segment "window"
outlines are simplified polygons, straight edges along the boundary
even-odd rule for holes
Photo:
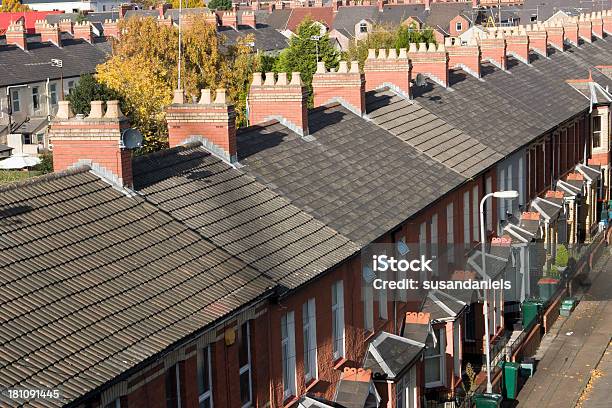
[[[506,200],[502,199],[498,201],[499,207],[499,216],[500,216],[499,220],[501,221],[506,219],[506,214],[505,201]],[[505,189],[506,174],[505,169],[501,169],[499,175],[499,187],[500,191],[504,191]]]
[[[429,336],[427,343],[427,347],[425,351],[425,377],[426,387],[435,387],[444,385],[444,368],[445,346],[445,329],[443,328],[434,331],[438,341],[434,341],[433,336]]]
[[[111,402],[105,405],[105,408],[121,408],[121,400],[122,399],[118,398]]]
[[[463,221],[464,243],[467,247],[471,243],[470,235],[470,195],[469,191],[465,191],[463,195]]]
[[[106,11],[106,5],[102,5],[102,10],[103,12]]]
[[[489,232],[493,230],[493,212],[492,208],[493,200],[489,199],[486,202],[486,228]],[[492,177],[488,176],[485,181],[485,194],[490,194],[492,191]]]
[[[23,144],[32,144],[32,139],[31,134],[27,133],[26,133],[24,134],[23,135]]]
[[[472,236],[474,240],[477,240],[479,236],[479,225],[480,227],[479,218],[479,190],[478,186],[474,186],[472,193]]]
[[[18,112],[22,109],[20,109],[20,104],[19,91],[17,90],[12,90],[11,93],[11,102],[12,112]]]
[[[212,375],[211,352],[211,347],[207,346],[199,351],[197,358],[198,381],[199,395],[199,408],[213,408],[212,383]]]
[[[512,164],[509,164],[508,167],[507,173],[507,177],[506,190],[512,190],[513,188],[513,184],[512,180],[513,174],[513,168]],[[513,213],[513,206],[514,204],[512,199],[507,200],[507,201],[505,206],[508,213]]]
[[[601,116],[593,116],[592,119],[592,138],[593,148],[597,148],[601,147],[601,143],[602,125]]]
[[[525,203],[524,194],[524,158],[525,157],[521,156],[518,161],[518,185],[519,199],[518,204],[521,205]],[[559,160],[557,160],[557,175],[559,172]]]
[[[417,406],[416,381],[416,370],[414,366],[404,376],[399,379],[396,385],[396,408],[413,408]]]
[[[332,286],[332,328],[333,350],[333,356],[335,360],[343,358],[345,354],[344,333],[345,329],[344,324],[344,311],[343,288],[343,281],[342,280],[335,282]]]
[[[311,298],[303,304],[303,324],[304,358],[304,374],[306,382],[307,382],[318,377],[317,359],[316,324],[315,298]]]
[[[34,110],[38,110],[40,107],[40,103],[39,88],[37,87],[33,87],[32,90],[32,105]]]
[[[405,235],[399,238],[396,236],[395,238],[397,257],[399,259],[405,258],[408,248],[405,242],[406,240]],[[407,300],[407,290],[396,290],[393,295],[393,300],[397,299],[403,302]],[[407,272],[404,270],[397,270],[397,277],[398,281],[402,280],[407,278]]]
[[[250,348],[250,343],[249,322],[247,321],[240,326],[238,334],[239,356],[240,395],[242,406],[247,406],[251,404],[252,397],[251,382]]]
[[[464,322],[465,332],[465,341],[475,341],[476,338],[475,333],[475,315],[474,310],[471,306],[465,314]]]
[[[296,369],[295,346],[295,335],[294,312],[289,312],[281,317],[281,339],[283,370],[283,391],[285,399],[296,395]]]
[[[461,325],[459,320],[455,320],[453,323],[453,358],[454,372],[454,376],[461,378],[462,360],[460,344],[461,336]]]
[[[457,32],[458,32],[462,31],[462,22],[456,22],[456,27],[455,27]]]
[[[52,105],[56,105],[58,101],[57,94],[57,85],[55,84],[50,84],[49,86],[50,102]]]
[[[366,33],[368,32],[368,28],[367,23],[363,22],[359,24],[359,32],[362,33]]]
[[[73,90],[75,86],[75,85],[74,81],[70,80],[72,81],[68,81],[68,92],[70,95]]]
[[[454,242],[454,217],[453,213],[454,209],[453,203],[452,202],[447,205],[446,210],[446,217],[447,237],[446,241],[447,245],[447,258],[449,263],[454,261],[454,250],[453,246]]]
[[[530,18],[530,22],[537,22],[538,16],[536,15],[531,15]]]
[[[181,387],[180,376],[180,364],[178,363],[168,369],[165,374],[166,405],[167,408],[181,408],[181,395],[180,391]]]

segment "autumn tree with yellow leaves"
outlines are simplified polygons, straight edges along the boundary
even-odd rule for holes
[[[120,40],[114,43],[112,57],[98,68],[97,80],[120,96],[122,107],[133,123],[143,133],[145,140],[145,150],[150,151],[167,147],[167,131],[164,108],[171,103],[173,91],[178,85],[178,29],[159,24],[154,18],[132,18],[121,21],[120,26],[122,34]],[[189,99],[197,97],[203,88],[225,88],[229,99],[236,106],[238,126],[246,124],[246,97],[251,76],[259,67],[259,59],[248,44],[254,40],[248,36],[232,46],[227,44],[225,38],[218,33],[214,27],[206,23],[203,16],[196,15],[190,18],[183,28],[182,41],[181,83]]]
[[[29,11],[30,9],[27,5],[23,5],[19,0],[2,0],[0,8],[0,12],[18,12]]]

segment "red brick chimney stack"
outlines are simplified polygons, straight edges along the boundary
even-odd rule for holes
[[[24,50],[27,50],[26,31],[22,20],[21,19],[16,22],[11,22],[7,28],[5,35],[7,44],[15,45]]]
[[[602,14],[603,32],[609,35],[612,35],[612,10],[607,10],[602,12]]]
[[[119,108],[119,101],[108,101],[105,114],[103,101],[91,101],[91,113],[86,118],[82,115],[74,116],[71,109],[69,101],[59,101],[58,111],[51,125],[49,133],[50,142],[53,147],[54,171],[59,171],[80,165],[86,165],[106,179],[118,185],[131,187],[133,183],[132,174],[132,152],[122,147],[122,132],[129,128],[129,123]]]
[[[482,56],[482,60],[490,62],[502,70],[506,70],[507,68],[506,43],[503,31],[498,31],[497,33],[493,32],[483,35],[480,39],[480,45]]]
[[[364,71],[367,91],[385,87],[390,87],[396,92],[407,98],[410,96],[411,64],[407,54],[407,49],[400,49],[399,56],[395,49],[385,50],[387,49],[380,49],[377,56],[375,49],[369,49],[368,56],[365,62]]]
[[[431,0],[424,0],[424,2],[425,10],[429,11],[431,7],[430,8],[431,4]]]
[[[116,20],[106,19],[103,25],[104,34],[107,38],[110,37],[119,38],[119,33],[118,20]]]
[[[237,16],[236,12],[232,11],[227,11],[222,14],[221,21],[221,26],[225,26],[230,27],[237,29]]]
[[[533,24],[535,25],[527,25],[526,30],[529,41],[529,45],[530,49],[547,58],[547,34],[543,27]]]
[[[564,30],[562,25],[558,23],[544,23],[544,28],[547,34],[547,44],[560,51],[564,51]]]
[[[509,31],[509,35],[506,36],[506,54],[510,55],[527,64],[529,64],[529,39],[525,30],[524,27],[515,27]]]
[[[446,36],[445,41],[445,47],[447,51],[449,59],[449,68],[459,68],[476,77],[476,78],[480,78],[481,72],[480,73],[481,58],[480,49],[475,39],[470,39],[467,45],[462,45],[460,39]]]
[[[433,43],[426,44],[424,43],[417,44],[411,43],[408,50],[408,54],[411,64],[411,76],[415,78],[417,74],[422,74],[442,86],[448,87],[449,83],[449,79],[448,56],[444,44],[440,44],[437,46]]]
[[[73,34],[73,22],[69,19],[61,19],[59,25],[61,33],[62,32],[66,32],[70,34]]]
[[[91,24],[87,21],[80,23],[74,23],[74,31],[73,36],[77,39],[82,39],[90,43],[94,42],[93,41],[93,37]]]
[[[50,42],[58,47],[62,47],[61,36],[60,29],[58,25],[54,25],[44,22],[44,24],[39,27],[39,32],[41,36],[41,42]]]
[[[276,119],[295,132],[303,136],[308,134],[307,88],[303,85],[300,72],[291,73],[291,81],[288,81],[287,73],[279,73],[277,81],[273,72],[265,73],[265,82],[262,73],[253,73],[253,79],[248,97],[249,109],[249,122],[253,125]]]
[[[584,14],[580,14],[578,21],[578,36],[586,42],[591,43],[592,41],[592,23]]]
[[[348,109],[361,116],[365,113],[365,76],[359,71],[358,61],[353,61],[349,64],[345,61],[341,61],[337,71],[327,71],[324,62],[319,62],[312,82],[314,97],[314,106],[316,107],[324,105],[330,102],[339,102]]]
[[[377,0],[378,11],[381,12],[385,11],[384,10],[384,1],[382,0]]]
[[[590,14],[590,18],[592,23],[592,32],[594,36],[602,40],[604,36],[603,25],[602,13],[603,12],[599,11],[597,12],[593,12]]]
[[[244,11],[241,16],[241,22],[243,25],[247,25],[253,28],[256,28],[256,16],[254,12],[252,11]]]
[[[578,26],[577,22],[572,18],[564,21],[562,24],[564,31],[564,41],[569,43],[574,46],[579,46]]]
[[[185,103],[185,98],[182,90],[175,90],[173,103],[166,110],[166,116],[168,127],[170,148],[192,141],[200,141],[210,150],[229,162],[235,162],[237,157],[236,138],[236,114],[233,106],[226,101],[225,89],[217,89],[214,101],[210,89],[202,89],[199,103]]]
[[[41,20],[40,19],[35,21],[35,33],[39,34],[43,26],[47,23],[45,19]]]

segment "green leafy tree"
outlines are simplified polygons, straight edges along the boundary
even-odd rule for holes
[[[53,172],[53,157],[52,152],[48,151],[46,152],[45,152],[40,156],[41,162],[34,167],[33,170],[41,172],[43,174],[49,173]]]
[[[435,37],[432,29],[427,28],[423,29],[418,29],[414,23],[410,25],[375,25],[371,31],[365,38],[355,41],[350,44],[345,56],[346,60],[357,60],[362,68],[368,54],[368,49],[394,48],[398,50],[401,48],[408,48],[410,43],[436,43]]]
[[[328,33],[321,35],[321,30],[319,25],[308,16],[300,24],[296,31],[296,35],[292,36],[289,43],[289,47],[282,51],[279,56],[274,67],[274,72],[300,72],[303,81],[307,86],[309,90],[309,105],[312,106],[312,80],[313,76],[316,71],[317,61],[323,61],[328,69],[337,67],[339,60],[339,53],[332,44]]]
[[[232,7],[232,1],[230,0],[211,0],[207,5],[207,7],[211,10],[230,10]],[[177,1],[179,0],[175,0],[173,1]]]
[[[2,4],[0,7],[0,12],[18,12],[29,11],[30,9],[27,5],[23,5],[19,0],[2,0]]]
[[[73,111],[78,114],[89,114],[91,101],[96,100],[101,100],[105,101],[119,98],[117,94],[105,85],[98,82],[91,74],[86,74],[81,76],[79,81],[76,87],[72,89],[66,99],[70,101]]]

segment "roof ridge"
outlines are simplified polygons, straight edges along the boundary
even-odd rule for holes
[[[45,174],[24,180],[17,181],[9,183],[4,185],[0,185],[0,192],[5,192],[10,191],[27,186],[35,185],[46,182],[73,175],[84,173],[89,171],[90,167],[87,165],[78,165],[78,166],[70,168],[57,172],[53,172]]]

